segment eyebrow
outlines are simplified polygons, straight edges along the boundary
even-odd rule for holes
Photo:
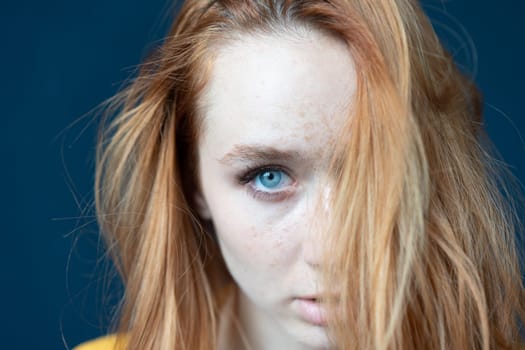
[[[232,150],[222,157],[219,162],[226,165],[237,162],[256,161],[261,162],[284,161],[291,161],[304,158],[299,152],[288,150],[280,150],[271,146],[255,145],[247,145],[239,144],[232,147]]]

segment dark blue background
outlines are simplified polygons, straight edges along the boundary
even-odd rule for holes
[[[143,1],[125,0],[58,1],[5,2],[1,11],[2,46],[2,129],[3,185],[4,189],[1,263],[2,269],[2,310],[0,347],[7,349],[60,349],[101,334],[107,325],[110,310],[102,305],[112,305],[119,292],[100,277],[107,266],[103,261],[91,207],[95,134],[93,115],[83,116],[105,99],[113,95],[152,46],[163,37],[169,24],[169,14],[173,5],[163,0]],[[523,114],[525,70],[524,27],[523,20],[524,2],[515,0],[486,1],[470,0],[440,1],[426,0],[425,4],[440,34],[461,65],[476,78],[484,93],[486,101],[486,122],[490,135],[519,181],[525,180],[525,145],[519,136],[525,132],[525,123]]]

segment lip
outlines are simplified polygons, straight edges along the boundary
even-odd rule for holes
[[[326,308],[321,304],[316,296],[310,296],[306,297],[302,297],[294,298],[292,305],[294,309],[302,320],[313,325],[322,327],[327,325]]]

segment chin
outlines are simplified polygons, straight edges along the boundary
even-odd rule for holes
[[[299,321],[300,323],[292,330],[294,338],[306,349],[313,349],[326,350],[335,348],[332,341],[330,339],[326,327],[322,327],[313,325]]]

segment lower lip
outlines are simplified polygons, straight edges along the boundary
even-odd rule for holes
[[[312,299],[304,299],[298,298],[294,300],[295,308],[302,319],[307,322],[317,326],[327,326],[326,311],[324,307],[318,302]]]

